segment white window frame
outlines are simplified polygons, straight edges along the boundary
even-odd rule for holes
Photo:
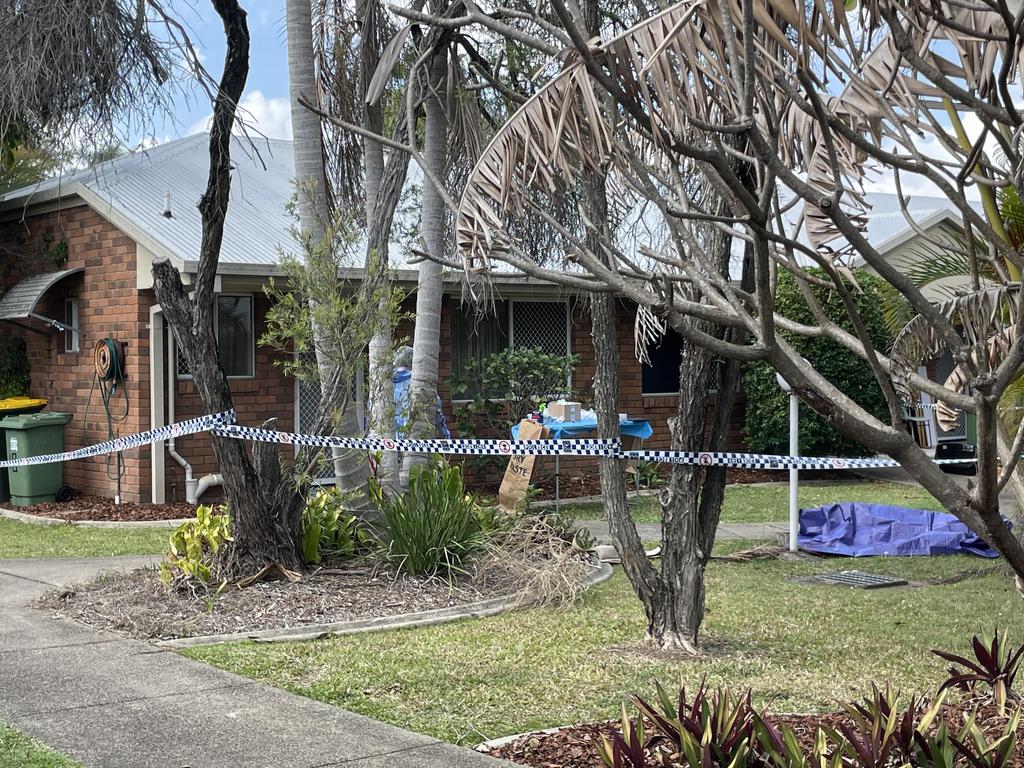
[[[219,298],[224,297],[234,298],[249,297],[251,301],[252,315],[252,373],[240,375],[227,375],[228,380],[251,380],[256,378],[256,309],[255,294],[243,292],[223,292],[214,295],[214,313],[213,320],[215,337],[219,343],[219,325],[218,321],[219,305]],[[178,354],[175,341],[176,380],[193,380],[193,375],[186,373],[181,373],[177,371]]]
[[[62,342],[63,346],[62,352],[67,353],[76,353],[80,352],[80,333],[79,329],[80,315],[80,300],[76,297],[67,297],[64,303],[64,318],[65,322]],[[70,323],[66,323],[69,317],[69,308],[70,310]]]

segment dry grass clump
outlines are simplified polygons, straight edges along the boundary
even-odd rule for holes
[[[520,594],[522,604],[541,605],[568,604],[577,601],[586,587],[586,581],[596,564],[591,554],[563,531],[554,527],[542,518],[526,515],[517,520],[490,541],[475,565],[475,583],[489,592],[502,585]]]

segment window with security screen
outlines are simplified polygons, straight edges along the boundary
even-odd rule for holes
[[[479,392],[480,382],[472,379],[469,372],[473,367],[495,354],[511,348],[539,348],[546,353],[564,356],[571,353],[569,329],[569,307],[566,301],[527,301],[513,300],[508,302],[497,301],[494,313],[480,315],[473,308],[458,304],[452,304],[451,324],[452,381],[458,384],[455,399],[471,399]]]
[[[451,311],[451,337],[452,379],[459,387],[456,399],[471,399],[480,391],[480,382],[471,374],[472,370],[489,357],[508,348],[509,337],[507,324],[508,310],[504,302],[498,301],[495,307],[495,312],[482,314],[470,306],[454,302]]]
[[[515,348],[539,348],[548,354],[566,355],[570,353],[569,320],[569,310],[568,303],[563,301],[512,301],[511,306],[511,346]]]
[[[255,376],[255,338],[253,296],[247,295],[218,295],[214,310],[214,325],[219,351],[220,362],[228,378],[248,378]],[[182,379],[191,378],[185,357],[178,349],[176,355],[177,378]]]

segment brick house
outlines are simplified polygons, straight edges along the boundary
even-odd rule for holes
[[[194,275],[200,240],[200,218],[195,206],[207,178],[207,138],[200,134],[0,196],[0,345],[14,334],[26,339],[34,395],[49,398],[51,410],[72,413],[65,440],[69,450],[107,439],[108,420],[94,386],[94,346],[108,336],[123,345],[126,376],[111,406],[114,431],[122,436],[202,414],[202,408],[193,384],[177,362],[153,289],[150,265],[155,258],[171,259],[187,284]],[[280,353],[259,344],[269,303],[262,288],[276,274],[281,250],[293,248],[292,219],[285,209],[293,191],[290,142],[268,141],[258,155],[237,150],[217,286],[216,321],[219,341],[240,424],[256,424],[276,415],[280,429],[301,431],[311,398],[273,363]],[[440,390],[450,424],[454,422],[448,381],[470,355],[483,356],[509,345],[532,346],[580,356],[572,384],[586,405],[594,370],[585,301],[548,284],[521,278],[498,282],[497,316],[482,319],[460,303],[457,276],[451,276],[443,303]],[[214,464],[208,436],[196,435],[126,453],[120,490],[123,501],[161,502],[186,498],[186,471],[202,495],[213,485]],[[651,422],[655,432],[646,447],[668,447],[667,420],[674,412],[678,379],[678,342],[669,337],[655,353],[652,367],[640,366],[633,353],[633,310],[624,304],[619,309],[621,357],[620,409]],[[113,496],[118,482],[104,456],[67,463],[64,482],[84,493]],[[416,270],[398,265],[396,281],[411,292],[415,288]],[[742,417],[740,408],[729,443],[739,447]]]

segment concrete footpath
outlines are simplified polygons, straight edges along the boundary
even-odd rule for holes
[[[0,560],[0,720],[93,768],[321,768],[337,766],[405,768],[420,767],[483,768],[511,765],[422,735],[416,734],[187,659],[175,653],[50,616],[27,606],[32,599],[53,587],[88,580],[101,571],[134,569],[153,562],[153,557],[73,560]]]

